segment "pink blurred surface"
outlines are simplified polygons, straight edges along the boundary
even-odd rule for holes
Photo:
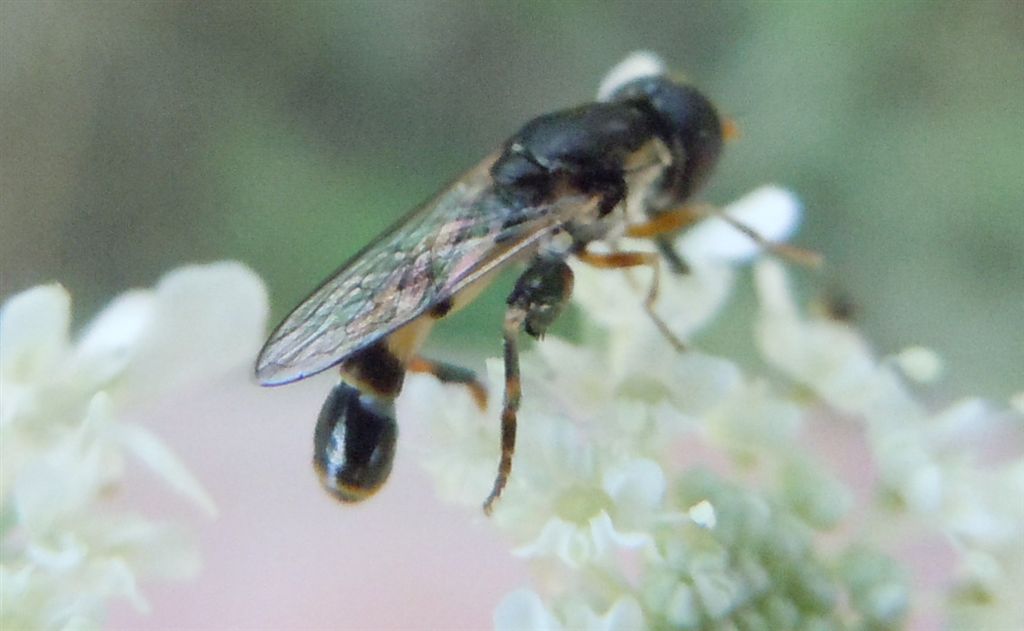
[[[321,402],[331,387],[331,377],[315,378],[283,388],[261,389],[236,374],[140,412],[133,419],[156,431],[204,484],[217,503],[219,516],[211,520],[169,492],[138,464],[129,468],[123,503],[149,517],[187,523],[198,535],[204,568],[196,580],[181,582],[146,581],[141,587],[152,608],[149,614],[139,613],[123,600],[115,603],[108,623],[112,629],[477,629],[490,627],[493,609],[504,594],[526,582],[525,568],[512,560],[505,544],[477,510],[441,505],[414,452],[418,432],[415,419],[400,419],[399,451],[390,481],[378,495],[358,507],[341,505],[322,492],[310,465],[313,426]]]
[[[412,418],[401,418],[398,454],[390,480],[379,494],[361,505],[341,505],[322,492],[310,465],[313,427],[321,403],[333,383],[329,375],[274,389],[259,389],[242,372],[185,393],[129,416],[158,433],[204,484],[218,505],[219,517],[210,519],[176,496],[138,464],[129,467],[120,505],[149,517],[188,524],[197,534],[205,568],[195,580],[176,583],[148,580],[140,586],[151,606],[150,614],[139,613],[124,600],[113,603],[109,628],[150,630],[179,629],[479,629],[490,628],[493,610],[507,592],[529,583],[525,565],[510,557],[507,545],[478,509],[447,506],[437,500],[432,483],[417,462],[424,429]],[[809,419],[806,436],[808,451],[831,463],[829,468],[852,489],[857,507],[841,528],[819,543],[834,550],[846,540],[867,535],[907,568],[913,600],[907,627],[917,631],[942,628],[942,615],[935,598],[947,588],[956,567],[950,542],[922,524],[895,525],[866,519],[861,513],[877,491],[872,462],[859,424],[825,414]],[[728,470],[720,454],[702,452],[699,444],[679,445],[687,465]],[[1011,444],[1019,451],[1022,436],[1017,431]]]

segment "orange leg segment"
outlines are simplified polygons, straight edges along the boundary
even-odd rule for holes
[[[694,224],[705,217],[707,213],[692,205],[688,205],[664,213],[660,213],[645,222],[631,226],[627,229],[626,236],[633,238],[650,238],[675,232]]]
[[[606,254],[583,251],[576,255],[581,261],[595,267],[605,269],[620,269],[641,266],[647,266],[651,268],[653,273],[651,284],[644,302],[644,307],[649,316],[657,327],[670,343],[680,352],[685,351],[686,346],[671,330],[654,309],[657,298],[660,278],[660,258],[658,254],[651,252],[615,252]]]
[[[778,243],[767,240],[755,230],[731,217],[712,205],[706,204],[691,204],[656,215],[646,222],[630,226],[626,232],[626,236],[636,238],[652,238],[671,233],[690,226],[707,217],[715,217],[724,221],[766,250],[791,262],[805,267],[816,268],[822,264],[822,258],[819,253],[783,243]]]
[[[431,360],[417,355],[406,366],[407,371],[430,374],[443,383],[450,383],[464,385],[469,391],[478,407],[482,410],[486,410],[488,397],[487,389],[477,378],[472,370],[444,362]]]

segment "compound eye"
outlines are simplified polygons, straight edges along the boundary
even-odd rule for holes
[[[375,493],[385,482],[391,470],[395,452],[397,428],[391,403],[363,393],[343,381],[333,389],[322,407],[315,430],[313,462],[325,489],[342,502],[359,502]]]
[[[659,122],[660,133],[667,142],[673,154],[673,167],[665,185],[675,202],[685,201],[703,184],[718,161],[723,142],[723,124],[714,106],[710,100],[692,86],[676,83],[665,77],[644,77],[625,84],[612,94],[611,98],[615,100],[630,100],[637,102],[653,111]]]

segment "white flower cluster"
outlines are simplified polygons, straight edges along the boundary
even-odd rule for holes
[[[810,389],[821,401],[837,411],[856,419],[861,425],[877,479],[875,514],[878,539],[891,532],[898,523],[908,528],[907,537],[936,534],[947,540],[958,557],[946,608],[951,627],[962,629],[1007,629],[1024,627],[1024,603],[1019,596],[1019,586],[1024,584],[1024,455],[1019,451],[1024,420],[1021,410],[1004,409],[977,398],[962,399],[939,411],[930,411],[907,389],[902,378],[930,381],[942,365],[931,353],[913,347],[895,356],[891,362],[875,358],[866,342],[852,327],[826,319],[809,319],[796,307],[783,269],[776,263],[764,262],[756,269],[761,308],[756,334],[764,358],[796,382]],[[1003,433],[1011,453],[995,460],[990,442]]]
[[[211,515],[216,511],[212,500],[182,464],[151,431],[123,419],[133,406],[192,380],[214,375],[250,359],[261,339],[268,307],[263,283],[252,272],[235,262],[182,268],[165,276],[154,289],[125,292],[104,309],[72,344],[70,340],[70,296],[61,285],[39,286],[9,298],[0,311],[0,562],[0,629],[94,628],[102,622],[109,598],[127,598],[142,610],[147,606],[136,583],[146,577],[178,578],[193,575],[199,567],[199,555],[183,529],[127,512],[109,501],[123,474],[126,454],[146,466],[175,491]]]
[[[761,311],[753,325],[765,365],[760,374],[748,374],[730,360],[693,350],[679,354],[662,336],[641,308],[649,277],[639,272],[614,273],[577,266],[575,298],[590,326],[580,346],[551,336],[523,355],[523,400],[512,477],[491,518],[536,570],[537,586],[509,594],[494,614],[496,629],[755,629],[898,628],[914,607],[932,607],[914,588],[912,571],[896,560],[898,544],[929,537],[950,545],[957,583],[943,613],[959,628],[999,628],[1022,610],[1013,590],[1020,585],[1024,536],[1024,456],[997,466],[981,466],[964,447],[967,437],[1011,414],[970,400],[933,415],[912,397],[898,370],[909,364],[914,375],[933,376],[939,370],[934,355],[917,348],[906,358],[876,359],[858,333],[844,322],[807,314],[793,300],[783,266],[764,258],[754,268]],[[489,489],[497,460],[499,395],[483,416],[468,396],[424,378],[412,378],[401,404],[429,417],[431,442],[422,455],[444,498],[476,508]],[[671,329],[686,339],[713,320],[732,292],[736,261],[756,254],[756,247],[721,221],[711,218],[684,235],[677,246],[693,269],[689,275],[663,278],[657,309]],[[799,209],[791,194],[766,187],[735,203],[724,211],[774,240],[785,238],[795,224]],[[833,455],[845,452],[835,441],[857,434],[866,445],[861,476],[875,486],[862,498],[811,442],[824,440]],[[501,362],[488,362],[488,384],[492,394],[503,389]]]

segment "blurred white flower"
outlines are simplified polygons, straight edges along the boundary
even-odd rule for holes
[[[919,383],[926,384],[934,382],[941,377],[943,370],[943,362],[941,357],[931,349],[919,346],[912,346],[904,349],[894,356],[893,359],[907,377]]]
[[[1024,392],[1019,392],[1012,395],[1010,399],[1010,404],[1013,409],[1020,413],[1024,414]]]
[[[935,413],[918,400],[902,380],[905,374],[926,385],[940,375],[941,359],[925,349],[909,349],[898,357],[878,359],[852,325],[809,314],[793,300],[783,266],[763,257],[754,267],[760,310],[751,325],[762,355],[775,370],[750,375],[732,361],[693,350],[678,354],[662,337],[641,306],[649,278],[638,272],[614,273],[576,266],[575,298],[588,320],[579,345],[550,336],[522,355],[523,398],[512,477],[491,518],[535,569],[536,587],[511,593],[494,613],[497,629],[728,628],[900,628],[914,609],[945,601],[944,613],[956,628],[990,628],[1021,615],[1021,603],[1011,595],[1024,574],[1024,459],[1018,452],[1002,463],[986,463],[969,446],[998,428],[1022,429],[1005,421],[1016,413],[970,398]],[[421,449],[443,497],[476,508],[489,489],[498,457],[499,395],[483,416],[464,390],[413,377],[399,405],[429,416],[431,443]],[[672,330],[686,339],[713,321],[733,291],[736,264],[758,253],[713,217],[682,235],[678,244],[693,271],[685,277],[666,276],[656,308]],[[788,237],[800,209],[792,194],[773,187],[755,192],[725,210],[776,242]],[[953,591],[931,594],[915,588],[912,571],[895,560],[904,547],[929,537],[958,559]],[[845,451],[830,442],[849,439],[854,426],[867,446],[856,483],[875,485],[865,496],[830,458]],[[487,381],[492,394],[503,391],[501,363],[489,361]]]
[[[132,406],[194,380],[220,373],[250,358],[261,340],[267,312],[267,299],[261,280],[237,262],[180,268],[164,277],[153,290],[133,290],[119,296],[71,344],[71,296],[59,285],[38,286],[8,299],[0,312],[0,438],[0,628],[92,628],[102,623],[107,599],[125,597],[142,610],[147,606],[138,588],[138,580],[150,577],[176,578],[191,576],[199,569],[199,556],[183,529],[122,511],[107,501],[122,478],[125,456],[134,458],[159,476],[170,488],[211,515],[215,513],[213,501],[176,456],[149,430],[127,421]]]
[[[649,51],[638,51],[631,54],[610,70],[600,84],[597,94],[598,100],[605,101],[619,88],[628,82],[645,77],[663,75],[666,69],[664,63],[658,55]]]
[[[615,601],[608,609],[600,613],[593,610],[587,603],[580,600],[569,600],[560,604],[561,619],[545,606],[539,595],[529,590],[523,589],[508,594],[495,610],[494,623],[495,631],[521,631],[525,630],[550,631],[585,629],[596,631],[633,631],[646,627],[642,609],[635,599],[630,596],[624,596]]]
[[[713,529],[716,523],[716,514],[713,506],[708,500],[702,500],[687,510],[687,515],[692,519],[694,523],[704,528]]]

